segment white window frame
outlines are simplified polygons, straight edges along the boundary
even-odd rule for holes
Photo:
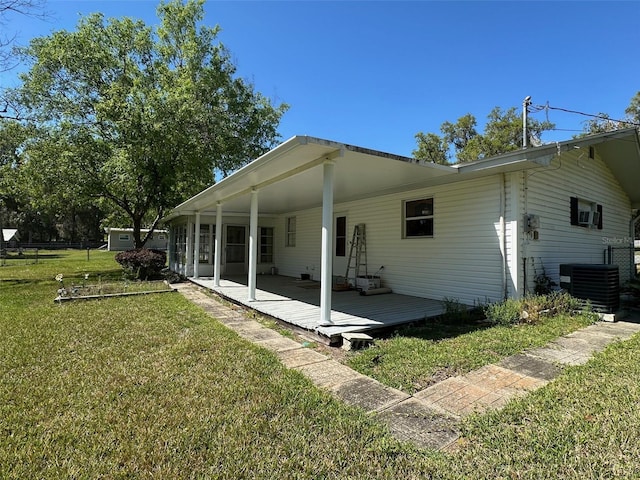
[[[118,239],[122,242],[127,242],[131,240],[130,234],[126,233],[120,233]]]
[[[265,264],[272,264],[274,260],[274,227],[259,227],[260,236],[259,245],[259,258],[258,263]],[[263,249],[269,249],[270,247],[270,252],[268,253],[263,252]]]
[[[434,238],[435,208],[434,196],[425,196],[425,197],[403,200],[402,203],[402,239],[427,238]],[[407,232],[407,226],[409,221],[418,221],[420,220],[431,220],[431,229],[432,233],[429,235],[409,235]],[[407,215],[407,205],[415,202],[420,202],[431,203],[431,213],[427,214],[410,216]]]
[[[296,235],[297,221],[296,216],[286,217],[285,224],[285,247],[296,247]]]

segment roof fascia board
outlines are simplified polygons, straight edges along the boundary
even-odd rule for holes
[[[545,145],[538,147],[532,147],[489,158],[467,163],[459,164],[454,166],[460,173],[476,171],[503,166],[514,163],[519,163],[527,161],[533,162],[542,165],[548,165],[553,158],[558,154],[568,151],[574,148],[598,144],[610,139],[620,139],[629,136],[634,136],[638,144],[638,135],[635,128],[630,128],[601,133]]]

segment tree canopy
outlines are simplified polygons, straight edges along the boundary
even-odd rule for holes
[[[415,135],[417,142],[417,148],[412,152],[415,158],[433,163],[446,164],[472,161],[509,152],[517,149],[522,148],[522,118],[515,107],[504,110],[496,106],[488,115],[484,133],[478,133],[476,117],[469,113],[461,117],[454,123],[447,121],[441,124],[440,128],[442,135],[420,132]],[[555,128],[552,123],[528,118],[528,128],[529,140],[539,139],[543,132]]]
[[[625,118],[621,120],[617,120],[611,119],[609,114],[602,112],[592,118],[585,123],[583,135],[598,133],[602,133],[632,126],[638,127],[640,124],[640,90],[631,98],[629,106],[625,110]]]
[[[75,31],[57,31],[49,36],[34,39],[21,53],[31,68],[21,76],[22,84],[14,93],[23,119],[31,124],[37,134],[25,147],[24,173],[30,178],[35,198],[55,198],[61,208],[68,202],[97,204],[106,201],[115,207],[116,215],[125,216],[133,227],[136,246],[142,246],[147,239],[140,236],[142,227],[154,229],[167,210],[215,182],[214,170],[229,173],[270,149],[279,137],[276,129],[287,105],[276,105],[255,90],[252,84],[238,77],[229,52],[217,39],[219,28],[202,26],[204,0],[161,2],[158,8],[159,26],[155,29],[131,18],[107,19],[99,13],[81,19]]]

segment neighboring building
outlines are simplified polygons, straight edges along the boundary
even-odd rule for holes
[[[632,214],[640,205],[640,145],[636,129],[627,129],[531,148],[469,163],[447,166],[420,162],[414,159],[305,136],[294,137],[175,208],[165,220],[170,229],[169,263],[172,270],[192,277],[249,274],[250,289],[252,276],[277,269],[280,275],[297,277],[306,272],[323,283],[321,297],[323,322],[330,310],[332,277],[346,272],[351,235],[355,225],[365,224],[369,274],[384,266],[383,283],[395,293],[428,298],[454,298],[469,304],[522,296],[534,290],[536,276],[544,274],[558,285],[560,263],[603,263],[607,238],[629,238]],[[248,248],[255,244],[254,255]]]
[[[106,248],[110,251],[121,251],[133,249],[134,247],[133,228],[106,228],[105,231],[107,235],[108,243]],[[145,248],[163,250],[167,250],[168,244],[168,234],[167,230],[154,230],[151,238],[145,243]],[[147,229],[141,230],[141,235],[146,235],[149,230]]]

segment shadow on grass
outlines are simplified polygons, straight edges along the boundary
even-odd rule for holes
[[[397,329],[393,332],[393,336],[409,337],[424,340],[437,341],[452,338],[477,331],[484,330],[493,326],[493,325],[485,321],[484,317],[479,315],[476,315],[465,318],[441,318],[431,319],[399,329]]]
[[[8,262],[13,261],[36,260],[53,259],[62,258],[63,256],[59,254],[51,253],[41,254],[29,253],[25,253],[21,255],[17,254],[8,254],[3,260]]]
[[[56,279],[52,277],[50,278],[32,278],[28,279],[22,278],[18,278],[0,279],[0,286],[4,287],[33,285],[46,284],[56,284]],[[91,274],[92,281],[98,278],[102,281],[123,281],[123,270],[115,268],[117,269],[104,271],[99,274]],[[64,276],[65,285],[72,284],[81,283],[83,278],[82,274]]]

